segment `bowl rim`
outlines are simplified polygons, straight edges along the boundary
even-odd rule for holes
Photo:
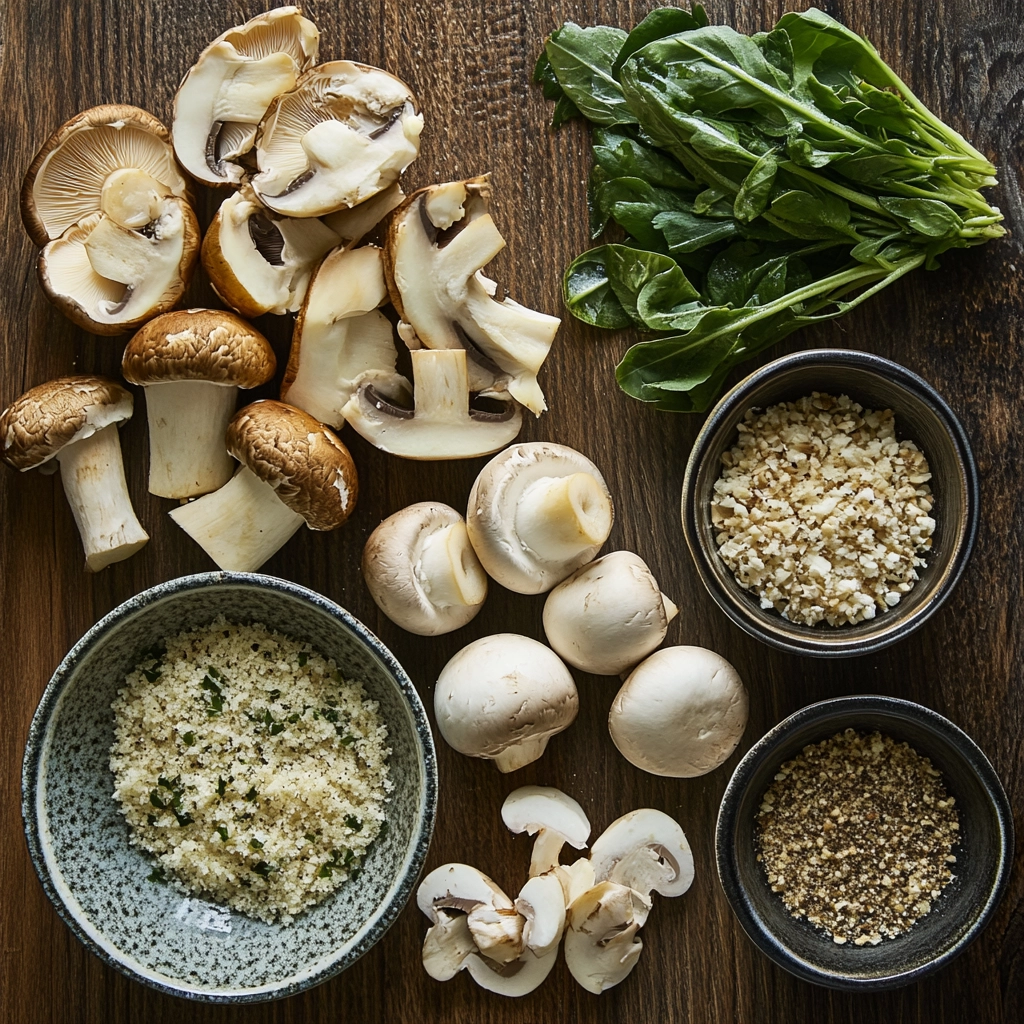
[[[719,608],[741,629],[762,642],[785,652],[824,658],[840,658],[870,654],[896,643],[923,626],[939,609],[960,581],[973,551],[979,527],[980,487],[977,468],[967,434],[954,411],[930,383],[900,364],[870,352],[844,349],[817,348],[789,354],[768,362],[740,381],[717,402],[698,433],[687,461],[682,490],[681,515],[683,532],[700,580]],[[932,409],[945,428],[961,465],[964,488],[963,527],[958,545],[952,552],[947,570],[932,596],[902,623],[887,623],[884,615],[874,619],[879,631],[844,641],[833,636],[827,641],[789,631],[789,622],[779,615],[779,630],[770,632],[752,615],[747,600],[736,600],[708,563],[716,554],[706,548],[697,518],[696,480],[709,446],[723,424],[754,391],[770,379],[793,368],[823,364],[845,366],[870,372],[909,392]]]
[[[389,649],[358,619],[337,603],[311,589],[282,578],[256,573],[213,571],[175,578],[155,585],[127,599],[97,621],[68,651],[49,680],[31,721],[22,764],[22,819],[30,857],[45,893],[64,922],[89,951],[130,978],[169,996],[210,1004],[250,1004],[285,998],[314,987],[343,972],[378,942],[404,909],[422,871],[436,821],[438,772],[435,746],[425,707],[410,677]],[[188,591],[225,585],[229,587],[269,589],[309,603],[340,622],[378,657],[410,708],[423,768],[423,784],[418,811],[419,824],[414,831],[400,871],[385,900],[363,926],[363,933],[345,955],[323,964],[319,970],[303,972],[281,981],[251,989],[204,989],[168,984],[167,976],[140,972],[112,943],[102,941],[102,930],[96,927],[94,936],[67,904],[61,886],[50,872],[40,833],[45,829],[38,799],[48,727],[66,686],[82,658],[104,639],[112,627],[150,605]]]
[[[847,991],[879,991],[908,985],[930,974],[960,955],[985,929],[1006,891],[1013,863],[1015,840],[1012,810],[1003,785],[987,756],[968,734],[938,712],[914,702],[878,694],[863,694],[829,699],[803,707],[769,729],[742,757],[728,782],[721,801],[715,829],[715,855],[719,883],[745,934],[764,955],[796,977],[824,987]],[[823,722],[850,711],[886,715],[898,721],[912,720],[948,741],[972,770],[988,796],[998,822],[1000,852],[995,878],[985,904],[968,930],[946,950],[920,966],[891,974],[861,979],[821,969],[787,950],[752,909],[747,887],[740,874],[734,839],[739,801],[757,769],[772,758],[791,734],[806,724]]]

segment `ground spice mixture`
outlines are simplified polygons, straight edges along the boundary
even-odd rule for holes
[[[949,867],[957,861],[951,850],[958,841],[959,817],[940,775],[927,757],[881,733],[864,734],[848,729],[824,741],[805,747],[800,755],[782,766],[761,801],[756,839],[758,855],[773,890],[779,894],[794,917],[803,917],[830,935],[837,944],[873,945],[904,932],[931,909],[932,902],[954,877]]]

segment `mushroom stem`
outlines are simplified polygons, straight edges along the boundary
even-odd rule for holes
[[[520,539],[535,553],[548,560],[566,559],[585,548],[603,542],[611,528],[613,512],[608,496],[597,480],[590,473],[580,472],[564,477],[548,477],[538,480],[525,489],[517,505],[515,523]]]
[[[117,425],[113,423],[91,435],[69,444],[55,456],[60,465],[63,486],[83,542],[88,570],[96,572],[115,562],[128,558],[148,542],[149,537],[137,519],[127,490]]]
[[[666,622],[669,623],[678,615],[679,610],[677,605],[663,593],[660,594],[666,617]]]
[[[174,498],[194,497],[221,488],[230,478],[235,464],[225,448],[225,434],[236,405],[238,387],[195,380],[178,380],[148,384],[145,389],[150,445],[149,492],[159,496]]]
[[[434,532],[424,542],[415,572],[434,606],[443,607],[478,606],[485,600],[487,591],[486,577],[480,568],[470,544],[465,523],[460,520]]]
[[[508,747],[493,757],[496,766],[502,773],[508,773],[516,770],[540,758],[543,755],[551,735],[538,736],[528,737],[519,743]]]
[[[529,873],[531,878],[544,874],[554,869],[559,863],[559,856],[566,841],[564,835],[553,829],[541,828],[538,833],[534,842]]]
[[[257,569],[280,549],[304,522],[304,518],[280,500],[273,487],[262,481],[246,467],[241,467],[229,481],[218,490],[171,511],[170,517],[200,545],[222,570],[249,572]]]

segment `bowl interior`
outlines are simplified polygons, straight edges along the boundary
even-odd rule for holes
[[[722,803],[717,840],[720,878],[744,928],[759,947],[781,966],[811,981],[840,988],[881,987],[904,984],[937,966],[963,949],[992,912],[1005,883],[1012,854],[1012,825],[1005,796],[988,761],[967,737],[940,716],[910,704],[925,715],[910,714],[884,707],[885,699],[851,698],[818,706],[829,710],[808,716],[791,727],[783,723],[750,752],[738,768]],[[904,934],[874,946],[838,945],[803,919],[792,918],[778,894],[771,891],[763,866],[756,861],[755,824],[762,797],[780,766],[806,746],[851,727],[863,732],[876,730],[908,743],[938,768],[959,812],[960,840],[954,851],[953,878],[925,916]],[[827,708],[832,704],[843,705],[838,711]]]
[[[941,597],[956,581],[969,553],[975,524],[975,489],[966,438],[951,412],[913,375],[892,363],[860,353],[832,351],[801,353],[769,365],[738,386],[712,415],[693,453],[684,492],[684,522],[701,574],[716,600],[735,621],[762,640],[805,653],[841,656],[876,649],[906,634],[935,610]],[[721,455],[736,442],[738,424],[751,407],[763,408],[809,395],[812,391],[847,395],[867,409],[891,408],[896,415],[897,438],[913,440],[926,455],[931,470],[936,526],[926,567],[919,571],[921,578],[897,606],[868,621],[849,626],[808,626],[788,621],[772,609],[761,609],[758,598],[738,584],[729,568],[719,556],[710,511],[714,485],[721,472]]]
[[[65,659],[48,688],[33,723],[25,765],[25,813],[31,853],[48,893],[67,922],[93,951],[136,978],[195,998],[264,998],[286,994],[320,981],[348,965],[379,938],[404,906],[423,861],[433,824],[436,772],[432,742],[423,709],[407,677],[389,653],[335,605],[299,587],[269,578],[231,578],[214,573],[159,586],[122,606],[91,631]],[[112,699],[146,648],[171,633],[207,624],[220,615],[235,623],[259,623],[312,645],[324,655],[334,659],[347,677],[362,681],[387,725],[393,790],[387,809],[388,833],[372,845],[357,885],[350,882],[287,926],[267,924],[147,879],[153,868],[143,853],[128,843],[128,828],[115,801],[108,756],[113,737]]]

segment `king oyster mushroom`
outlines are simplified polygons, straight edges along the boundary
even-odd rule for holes
[[[174,99],[173,144],[178,160],[193,177],[209,186],[241,182],[245,169],[239,161],[254,145],[257,127],[274,98],[294,88],[300,74],[316,62],[319,32],[294,6],[285,6],[261,14],[219,36],[203,52],[183,80]]]
[[[610,495],[601,473],[589,459],[571,448],[547,442],[518,444],[498,454],[481,470],[470,493],[466,520],[471,542],[486,571],[503,586],[518,593],[531,594],[546,592],[594,557],[610,533],[614,514]]]
[[[518,402],[538,415],[547,407],[536,376],[549,351],[561,320],[529,309],[507,298],[500,302],[494,298],[496,287],[480,270],[506,245],[488,211],[491,189],[487,174],[479,177],[430,186],[413,193],[391,218],[385,246],[385,267],[391,299],[402,320],[399,332],[410,348],[465,349],[471,354],[470,388],[488,394],[506,390]]]
[[[365,201],[391,185],[418,155],[423,118],[418,112],[415,96],[403,81],[381,69],[349,61],[336,61],[312,67],[299,78],[294,89],[273,101],[261,125],[256,146],[259,173],[250,180],[254,191],[264,205],[283,215],[297,217],[318,217]]]
[[[199,227],[191,206],[188,184],[177,168],[167,129],[147,111],[127,105],[106,105],[89,109],[73,117],[48,139],[29,166],[21,191],[21,210],[25,227],[34,242],[42,247],[37,266],[40,283],[48,298],[77,325],[95,334],[116,335],[133,328],[175,305],[185,290],[199,251]]]
[[[60,466],[62,483],[85,549],[87,569],[94,572],[134,554],[150,539],[136,517],[127,489],[117,428],[131,417],[134,405],[132,395],[112,380],[97,376],[63,377],[40,385],[25,393],[0,414],[0,455],[12,467],[23,472],[50,463],[54,458]]]
[[[247,572],[256,570],[285,544],[304,522],[311,530],[328,531],[342,526],[355,507],[358,487],[356,469],[346,447],[325,427],[303,411],[276,401],[262,400],[240,409],[227,428],[227,450],[244,464],[222,488],[170,511],[171,518],[200,545],[222,570]]]

